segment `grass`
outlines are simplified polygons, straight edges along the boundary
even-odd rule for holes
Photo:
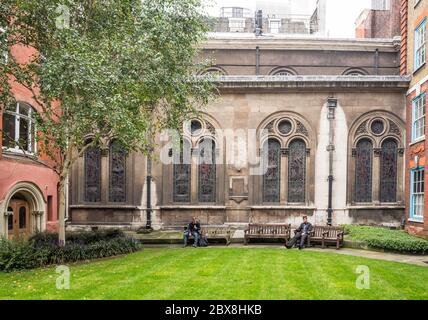
[[[201,249],[150,248],[130,255],[87,263],[70,265],[71,277],[70,290],[57,290],[55,284],[58,276],[54,267],[9,273],[0,273],[0,299],[285,299],[423,299],[428,299],[428,268],[413,265],[326,253],[292,250],[288,251],[278,248],[227,248],[212,247]],[[356,268],[360,265],[368,266],[370,271],[370,290],[361,290],[356,288]]]
[[[421,238],[410,235],[404,231],[400,230],[393,230],[385,228],[366,226],[348,225],[344,227],[346,231],[345,239],[348,240],[359,241],[364,243],[373,248],[390,250],[394,251],[410,253],[428,254],[428,241]]]

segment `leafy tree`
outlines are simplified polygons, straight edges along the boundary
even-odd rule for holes
[[[175,128],[205,105],[214,94],[210,81],[193,76],[204,66],[195,63],[198,52],[198,44],[203,41],[207,30],[204,22],[201,0],[2,0],[0,4],[0,24],[4,30],[0,35],[0,51],[8,52],[8,59],[0,64],[0,108],[5,108],[14,102],[12,87],[14,83],[23,86],[31,92],[40,112],[36,116],[37,138],[40,152],[50,157],[60,178],[60,243],[64,244],[65,183],[74,162],[88,148],[101,146],[104,140],[116,139],[126,150],[147,153],[153,148],[152,137],[163,128]],[[26,63],[19,63],[11,51],[21,46],[34,48],[35,52]]]

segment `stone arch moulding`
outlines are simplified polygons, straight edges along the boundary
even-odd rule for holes
[[[34,184],[30,182],[19,182],[12,187],[7,194],[4,200],[0,205],[0,236],[7,236],[7,229],[6,217],[5,213],[6,213],[8,204],[15,194],[20,193],[24,196],[28,203],[30,207],[31,216],[30,220],[31,224],[31,232],[33,233],[36,231],[44,231],[46,224],[46,202],[43,194],[39,188]]]
[[[379,110],[375,110],[364,114],[357,118],[352,124],[349,131],[348,140],[348,145],[355,149],[356,143],[361,137],[365,136],[374,142],[374,148],[379,148],[382,141],[386,138],[391,137],[395,137],[401,149],[403,148],[405,143],[405,125],[403,120],[391,112]],[[383,121],[385,128],[381,134],[377,134],[373,132],[370,126],[375,120]]]
[[[352,67],[345,69],[342,74],[346,76],[346,75],[350,76],[354,75],[355,76],[364,76],[369,74],[365,69],[357,67]]]
[[[226,70],[224,68],[217,65],[213,65],[213,66],[208,67],[198,73],[198,75],[202,76],[205,75],[213,73],[216,73],[220,75],[221,76],[227,76],[228,74]]]
[[[276,67],[275,67],[269,71],[268,75],[273,76],[278,75],[281,73],[287,73],[290,75],[298,75],[298,74],[295,69],[291,68],[293,67],[285,66],[278,66]]]
[[[257,137],[262,139],[257,142],[258,148],[261,148],[262,144],[267,138],[267,136],[274,137],[280,141],[281,141],[281,147],[284,148],[288,145],[289,141],[294,139],[300,136],[307,144],[308,148],[315,150],[316,145],[316,136],[309,122],[303,117],[299,114],[294,112],[286,111],[281,111],[273,114],[264,119],[260,124],[257,129]],[[284,135],[279,132],[278,125],[282,120],[290,120],[292,124],[292,128],[289,134]],[[267,130],[264,133],[263,130]]]

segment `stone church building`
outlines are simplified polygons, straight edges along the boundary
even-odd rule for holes
[[[257,37],[253,34],[218,34],[212,34],[202,46],[201,59],[211,59],[214,63],[201,76],[210,74],[218,86],[220,95],[189,123],[184,125],[180,140],[181,149],[163,134],[156,137],[157,148],[150,160],[138,153],[126,154],[113,142],[106,141],[104,148],[88,150],[74,165],[69,187],[68,228],[115,227],[135,229],[149,225],[156,229],[180,228],[196,215],[203,224],[242,226],[252,222],[299,224],[303,215],[308,215],[310,221],[317,224],[330,222],[334,225],[348,223],[400,226],[405,220],[404,176],[405,172],[404,148],[406,141],[405,118],[405,94],[409,85],[409,78],[399,75],[399,41],[372,39],[324,39],[275,35]]]

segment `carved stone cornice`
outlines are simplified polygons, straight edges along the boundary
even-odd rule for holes
[[[345,76],[339,75],[337,76],[222,76],[211,79],[220,89],[239,89],[243,90],[266,89],[319,89],[354,89],[382,88],[395,89],[402,91],[406,91],[410,82],[410,78],[406,76],[376,76],[372,75],[368,76]]]

